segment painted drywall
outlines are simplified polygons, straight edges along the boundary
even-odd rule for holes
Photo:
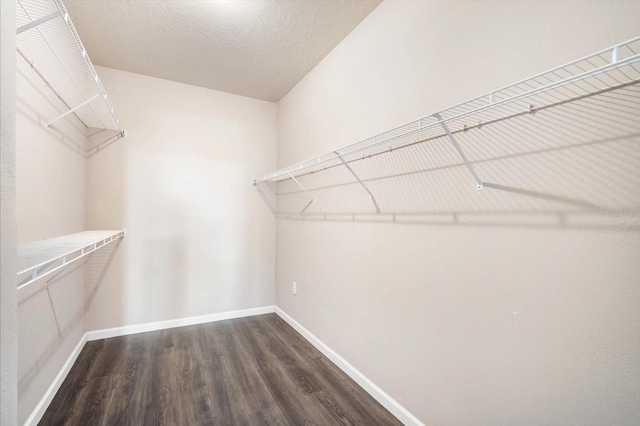
[[[17,240],[18,246],[34,241],[82,231],[86,229],[85,189],[86,185],[86,159],[83,153],[87,143],[83,126],[73,118],[59,121],[49,128],[44,124],[66,110],[66,106],[62,104],[22,57],[17,56],[16,164],[16,196]],[[85,262],[81,261],[60,273],[39,280],[19,290],[17,299],[18,317],[18,422],[23,424],[41,399],[85,332],[84,314],[86,269]],[[94,265],[100,258],[98,254],[92,261]]]
[[[540,134],[505,124],[507,138],[489,127],[478,145],[464,144],[481,177],[491,185],[476,193],[473,181],[446,143],[435,142],[427,151],[424,162],[454,161],[424,175],[423,181],[388,182],[399,206],[418,206],[404,213],[424,213],[401,224],[389,218],[366,222],[347,215],[332,220],[321,215],[300,220],[277,219],[276,304],[426,424],[468,425],[537,424],[638,424],[640,416],[640,330],[640,193],[640,148],[637,132],[598,140],[598,134],[616,130],[593,119],[564,124],[583,127],[587,131],[565,135],[539,127]],[[640,5],[636,2],[564,2],[388,1],[381,4],[278,104],[278,167],[285,166],[362,139],[636,36]],[[331,206],[314,203],[308,212],[335,211],[348,214],[354,197],[337,198]],[[366,208],[368,200],[359,185],[350,185],[357,197],[358,189]],[[627,111],[615,113],[627,118],[622,128],[633,127]],[[292,295],[292,282],[297,281],[297,296]],[[540,118],[553,121],[555,117],[543,114]]]
[[[50,92],[22,58],[18,56],[17,97],[17,192],[18,245],[85,230],[85,199],[86,159],[83,153],[87,142],[84,134],[63,119],[48,129],[44,123],[60,114],[58,105],[50,103]]]
[[[87,330],[103,329],[274,305],[275,255],[275,220],[251,185],[254,177],[276,166],[276,104],[98,66],[97,70],[128,136],[101,149],[88,159],[87,210],[88,227],[92,229],[126,229],[126,237],[115,254],[104,278],[90,290]]]
[[[15,50],[16,46],[15,31],[15,4],[11,2],[0,2],[0,177],[0,424],[9,426],[17,424],[17,342],[18,338],[15,277],[16,263],[15,170],[16,73]]]

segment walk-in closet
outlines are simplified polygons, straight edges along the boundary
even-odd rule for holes
[[[2,0],[1,6],[1,139],[0,425],[410,425],[630,425],[640,422],[640,1],[304,0]]]

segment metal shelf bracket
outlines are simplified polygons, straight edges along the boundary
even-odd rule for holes
[[[53,119],[49,121],[46,125],[46,127],[50,127],[50,125],[65,117],[70,114],[74,113],[74,112],[90,103],[97,98],[101,96],[101,95],[102,94],[98,93],[81,103],[70,109],[64,113]]]
[[[311,195],[301,183],[289,172],[287,172],[288,174],[295,183],[309,196],[310,200],[302,210],[299,215],[303,215],[304,213],[307,209],[314,201],[313,197]]]
[[[380,210],[378,205],[372,193],[357,175],[349,165],[338,152],[339,151],[334,151],[334,152],[338,157],[344,165],[355,178],[357,181],[364,189],[368,194],[370,199],[371,199],[376,209],[376,213],[380,213]]]
[[[483,190],[483,183],[477,174],[460,146],[454,136],[451,132],[439,113],[432,114],[436,119],[440,121],[440,124],[457,151],[460,156],[476,182],[476,190],[480,191]]]

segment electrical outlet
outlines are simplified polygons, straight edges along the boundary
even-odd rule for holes
[[[297,295],[297,283],[295,282],[293,282],[292,289],[293,295]]]

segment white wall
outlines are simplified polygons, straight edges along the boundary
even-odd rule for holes
[[[15,204],[15,134],[16,94],[15,49],[16,45],[15,32],[15,2],[0,2],[0,145],[0,315],[0,424],[8,426],[17,424],[17,342],[18,338],[15,277],[16,265],[16,227]]]
[[[86,147],[86,140],[80,123],[61,120],[48,129],[44,124],[66,109],[24,60],[18,56],[17,63],[16,181],[17,245],[86,230],[86,159],[82,152]],[[43,278],[18,291],[18,321],[19,325],[18,348],[19,352],[18,375],[18,420],[22,425],[41,399],[85,332],[85,269],[84,262],[78,262],[61,274]]]
[[[575,134],[559,135],[544,127],[536,129],[543,136],[511,126],[509,138],[484,137],[479,146],[464,142],[482,178],[494,185],[479,193],[458,159],[443,170],[427,173],[422,181],[396,185],[397,197],[416,198],[427,222],[445,221],[440,224],[315,220],[277,220],[276,303],[426,424],[466,425],[471,424],[637,424],[640,418],[640,259],[638,212],[640,208],[640,143],[636,132],[599,140],[596,123],[573,123]],[[278,104],[278,167],[283,167],[369,136],[636,36],[640,5],[636,2],[566,2],[386,1],[375,10]],[[334,206],[312,205],[308,212],[341,209],[339,196]],[[427,163],[441,154],[437,143],[427,150]],[[298,296],[292,296],[291,281],[298,282]],[[607,216],[609,210],[629,213]]]
[[[275,220],[251,185],[253,177],[276,167],[276,104],[106,68],[98,67],[98,72],[128,136],[108,146],[89,158],[87,197],[88,228],[93,229],[126,229],[126,237],[116,253],[103,281],[91,289],[87,329],[92,330],[265,306],[274,304],[275,256]]]

